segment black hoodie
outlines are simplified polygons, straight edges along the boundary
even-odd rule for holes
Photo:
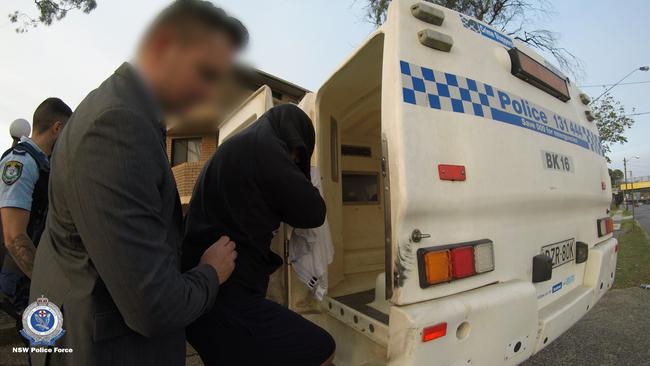
[[[182,260],[184,270],[195,267],[205,249],[223,235],[229,236],[237,245],[238,256],[235,270],[225,286],[239,285],[262,294],[266,293],[269,275],[282,265],[282,259],[269,249],[274,232],[282,221],[296,228],[311,228],[320,226],[324,222],[326,210],[325,204],[318,191],[311,183],[309,178],[310,162],[315,143],[315,134],[311,119],[295,105],[283,105],[271,109],[252,125],[223,143],[205,166],[196,184],[187,214]],[[295,148],[299,150],[299,164],[295,163],[290,156],[290,151]]]

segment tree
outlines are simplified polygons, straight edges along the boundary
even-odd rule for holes
[[[611,181],[611,186],[614,187],[618,186],[620,183],[624,178],[624,172],[619,169],[609,169],[609,174]]]
[[[70,11],[79,10],[87,14],[94,10],[97,5],[96,0],[33,0],[39,12],[39,16],[35,18],[25,13],[18,10],[9,14],[9,18],[12,23],[19,23],[18,27],[16,28],[16,32],[21,33],[27,32],[30,28],[34,28],[41,24],[49,26],[55,21],[63,19]]]
[[[634,119],[630,118],[622,104],[618,101],[610,94],[606,94],[597,101],[591,105],[592,113],[594,115],[599,132],[604,153],[608,162],[611,162],[609,155],[613,144],[623,144],[627,142],[627,139],[624,135],[625,130],[629,129],[634,123]]]
[[[564,48],[559,46],[559,35],[549,30],[536,28],[535,25],[548,18],[553,13],[552,8],[547,0],[425,0],[431,3],[437,4],[473,17],[496,28],[502,32],[511,36],[515,36],[531,46],[549,54],[557,61],[561,69],[571,74],[576,78],[581,78],[583,71],[582,62],[574,55]],[[379,27],[385,20],[390,0],[368,0],[367,11],[367,16],[370,21]]]

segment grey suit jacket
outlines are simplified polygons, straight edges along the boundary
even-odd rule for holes
[[[125,63],[97,89],[89,94],[71,117],[57,143],[52,159],[49,193],[50,203],[46,229],[38,247],[31,288],[31,301],[42,295],[60,306],[63,311],[65,335],[55,345],[73,348],[73,353],[32,356],[36,365],[120,365],[185,365],[184,327],[211,308],[218,290],[217,274],[211,266],[201,265],[183,274],[179,270],[182,233],[182,212],[174,179],[166,155],[164,132],[149,94],[133,67]]]

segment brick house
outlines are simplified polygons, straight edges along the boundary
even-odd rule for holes
[[[184,120],[182,124],[173,120],[168,123],[167,132],[167,153],[175,178],[181,201],[184,207],[188,204],[197,178],[203,166],[216,150],[218,141],[219,131],[218,127],[225,118],[252,94],[261,87],[266,85],[271,89],[275,105],[287,103],[298,103],[306,94],[308,90],[259,70],[239,67],[223,89],[223,95],[218,99],[222,102],[204,106],[195,111]]]

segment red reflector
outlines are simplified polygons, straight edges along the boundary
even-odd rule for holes
[[[458,165],[451,165],[439,164],[438,167],[439,175],[441,180],[458,181],[466,181],[466,176],[465,167]]]
[[[471,245],[470,247],[466,247],[456,248],[451,250],[452,276],[453,278],[458,279],[467,277],[471,276],[475,274],[474,257],[474,249]]]
[[[445,337],[447,328],[447,323],[441,323],[436,325],[428,327],[423,329],[422,338],[422,342],[427,342],[438,338]]]
[[[614,252],[618,252],[619,250],[619,246],[618,242],[615,246],[614,250],[616,251]]]

